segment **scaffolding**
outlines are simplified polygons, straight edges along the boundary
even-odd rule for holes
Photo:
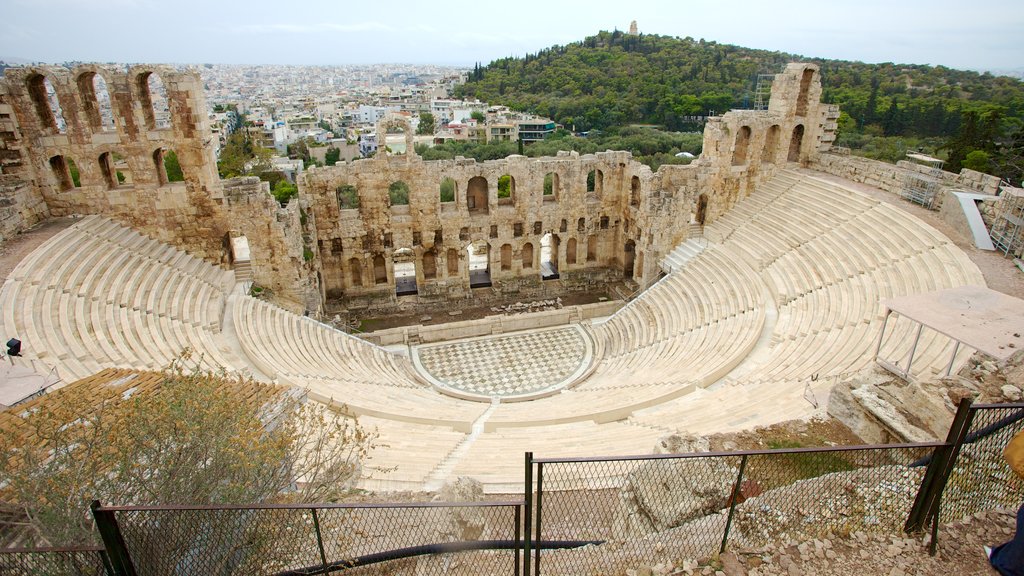
[[[990,235],[993,243],[997,250],[1008,256],[1010,255],[1020,258],[1024,253],[1024,189],[1005,186],[1001,189],[1001,199],[999,211],[992,224]]]
[[[918,153],[908,152],[907,157],[917,167],[911,172],[907,172],[903,178],[903,183],[900,194],[903,199],[920,205],[932,210],[936,210],[935,203],[943,184],[942,160]]]
[[[775,75],[773,74],[758,74],[755,90],[755,95],[754,110],[767,110],[770,98],[772,85]]]

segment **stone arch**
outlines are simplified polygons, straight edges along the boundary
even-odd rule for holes
[[[767,132],[761,159],[763,163],[774,164],[777,154],[777,150],[779,143],[780,132],[781,130],[779,125],[775,124],[770,127]]]
[[[547,172],[544,177],[542,195],[543,201],[547,202],[549,201],[553,202],[557,201],[560,193],[560,179],[558,174],[554,172]]]
[[[93,131],[115,131],[115,123],[111,99],[105,78],[93,70],[87,70],[78,76],[76,82],[86,117]]]
[[[49,165],[53,176],[56,182],[58,191],[67,191],[73,189],[75,186],[67,160],[63,155],[57,155],[49,158]]]
[[[446,255],[447,276],[452,277],[457,277],[459,274],[459,251],[454,248],[448,248]]]
[[[587,249],[586,262],[597,262],[597,235],[591,235],[587,237]]]
[[[632,279],[634,276],[634,269],[636,254],[635,242],[631,239],[625,243],[624,247],[623,270],[623,277],[626,279]]]
[[[557,279],[559,276],[559,268],[558,263],[559,257],[560,237],[549,232],[541,237],[540,246],[540,261],[541,275],[543,280]]]
[[[489,214],[489,186],[487,180],[481,176],[475,176],[468,181],[467,186],[467,204],[470,214]]]
[[[802,146],[804,133],[804,128],[803,124],[797,124],[793,130],[788,153],[788,161],[793,162],[799,162],[800,160]]]
[[[566,244],[566,263],[569,265],[573,265],[577,263],[577,242],[576,238],[570,238]]]
[[[362,270],[362,266],[361,261],[357,258],[354,257],[349,259],[348,263],[350,278],[350,284],[354,287],[362,287],[363,283]]]
[[[63,133],[67,130],[61,105],[55,89],[49,78],[45,74],[36,73],[29,76],[26,80],[28,94],[33,103],[39,120],[44,130],[52,132]]]
[[[99,155],[98,160],[100,171],[106,186],[109,189],[115,189],[118,185],[117,173],[114,167],[112,152],[104,152]]]
[[[751,137],[751,130],[749,126],[742,126],[737,133],[734,144],[732,162],[732,166],[738,166],[746,164],[748,160],[747,156]]]
[[[502,271],[507,271],[511,270],[512,264],[512,249],[511,245],[506,243],[500,247],[500,265]]]
[[[424,279],[435,279],[437,275],[436,257],[433,250],[427,250],[422,257],[422,270]]]
[[[398,180],[391,183],[388,188],[389,206],[409,205],[410,188],[403,180]]]
[[[418,293],[417,273],[415,259],[415,254],[412,248],[408,247],[404,247],[396,250],[392,253],[392,270],[394,281],[396,296],[414,295]]]
[[[142,111],[146,128],[150,130],[158,130],[171,128],[170,113],[165,85],[159,74],[150,70],[145,70],[136,75],[135,86]]]
[[[603,172],[598,169],[594,169],[588,172],[586,191],[589,195],[595,195],[599,197],[603,194]]]
[[[580,232],[586,231],[585,230],[586,225],[586,221],[585,217],[580,217],[577,222],[577,231]]]
[[[514,205],[516,198],[516,187],[515,178],[506,173],[500,176],[498,180],[497,198],[499,205]]]
[[[565,219],[561,219],[559,228],[559,232],[563,233],[567,232],[568,221]]]
[[[636,252],[634,271],[634,278],[643,278],[644,253],[641,251]]]
[[[641,183],[639,177],[634,175],[631,179],[630,204],[631,206],[638,207],[640,204],[641,187]]]
[[[703,227],[705,224],[709,199],[706,193],[698,196],[695,212],[694,221],[698,224]]]
[[[440,183],[439,188],[439,201],[443,203],[454,202],[457,194],[457,183],[452,177],[444,177]]]
[[[491,286],[490,272],[490,245],[485,241],[480,240],[467,246],[469,265],[470,287],[487,287]]]
[[[382,254],[377,254],[373,257],[372,264],[373,262],[374,283],[379,285],[388,283],[386,263]]]
[[[534,248],[532,243],[528,242],[523,245],[521,252],[522,260],[522,265],[523,269],[533,269],[533,264]]]
[[[413,136],[413,132],[410,120],[403,116],[393,113],[389,113],[377,124],[378,150],[387,150],[387,134],[391,131],[403,133],[405,150],[402,154],[411,157],[415,155]]]
[[[807,115],[809,96],[809,90],[814,77],[815,70],[809,68],[805,68],[802,74],[796,105],[795,115],[798,117],[803,117]]]
[[[181,182],[185,180],[182,168],[177,155],[173,149],[159,148],[154,151],[152,156],[155,170],[157,175],[157,180],[161,186],[170,183],[177,182]]]

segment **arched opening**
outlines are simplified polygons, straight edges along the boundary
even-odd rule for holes
[[[437,274],[436,256],[433,250],[427,250],[422,257],[422,263],[423,277],[428,280],[436,278]]]
[[[515,180],[510,174],[504,174],[498,178],[498,187],[497,196],[499,205],[513,205],[515,202]]]
[[[761,159],[763,163],[774,164],[775,162],[779,140],[780,129],[779,125],[772,125],[768,130],[766,134],[765,144],[762,153]]]
[[[799,117],[806,117],[809,97],[809,90],[814,74],[814,70],[810,69],[805,69],[802,74],[799,93],[797,99],[795,115]]]
[[[737,166],[746,164],[750,138],[751,138],[751,129],[747,126],[742,126],[738,132],[735,140],[732,161],[732,165]]]
[[[561,219],[559,230],[562,234],[563,233],[567,232],[567,228],[568,224],[566,219]]]
[[[101,174],[108,189],[113,189],[117,187],[118,181],[113,163],[112,154],[109,152],[104,152],[98,157],[98,161]]]
[[[641,185],[640,180],[638,176],[633,176],[631,179],[630,205],[636,207],[640,206],[640,197]]]
[[[489,210],[488,205],[489,186],[486,179],[480,176],[477,176],[470,179],[467,185],[467,206],[470,214],[488,214]]]
[[[632,279],[634,276],[635,252],[635,242],[632,240],[628,240],[625,244],[624,248],[623,271],[623,275],[624,279]]]
[[[586,258],[587,262],[597,262],[597,239],[596,235],[592,235],[587,238],[587,256]]]
[[[801,124],[797,124],[793,131],[790,143],[788,155],[788,161],[793,162],[799,162],[801,158],[801,151],[804,132],[804,126]]]
[[[360,201],[358,190],[354,185],[348,184],[338,185],[336,190],[337,199],[340,210],[359,209]]]
[[[532,243],[528,242],[523,245],[521,253],[522,259],[522,265],[523,269],[533,269],[533,263],[534,249]]]
[[[361,260],[353,257],[348,262],[351,286],[356,287],[362,287],[363,284]]]
[[[58,155],[50,158],[49,163],[58,191],[64,191],[70,190],[75,187],[68,164],[64,156]]]
[[[490,269],[490,246],[484,241],[479,241],[471,244],[467,247],[469,266],[470,284],[470,288],[487,287],[491,286]]]
[[[157,178],[160,185],[164,185],[171,182],[180,182],[184,181],[184,175],[175,151],[159,148],[153,154],[154,168],[157,174]]]
[[[453,202],[455,201],[456,191],[456,181],[450,177],[446,177],[441,182],[439,188],[439,199],[441,203]]]
[[[410,192],[407,184],[403,181],[394,181],[389,186],[389,205],[392,206],[408,205]]]
[[[502,271],[507,271],[511,270],[512,264],[512,248],[510,244],[503,244],[500,249],[500,267]]]
[[[705,223],[708,203],[708,197],[705,193],[698,196],[694,220],[698,224],[703,227]]]
[[[102,75],[89,71],[80,75],[77,80],[77,85],[82,98],[82,105],[91,128],[95,131],[113,131],[115,127],[111,101],[105,80]]]
[[[560,189],[559,177],[557,173],[551,172],[545,174],[543,184],[543,201],[557,201]]]
[[[593,195],[600,197],[603,192],[603,174],[601,170],[594,169],[589,172],[587,178],[587,186],[586,190],[588,195]]]
[[[558,263],[558,256],[560,240],[559,237],[551,233],[546,233],[541,239],[540,263],[542,280],[549,280],[559,278]]]
[[[41,74],[36,74],[29,77],[27,81],[29,95],[34,105],[39,120],[43,129],[62,133],[66,132],[66,125],[56,92],[49,78]]]
[[[634,278],[643,278],[643,252],[636,253],[634,271]]]
[[[374,283],[378,285],[383,284],[387,284],[387,272],[385,260],[383,256],[378,254],[373,257],[373,263]]]
[[[393,270],[396,294],[398,296],[414,295],[418,293],[416,276],[415,255],[414,251],[408,247],[395,250],[393,254]]]
[[[170,128],[170,114],[165,86],[158,74],[151,72],[143,72],[137,77],[136,86],[142,109],[147,129],[156,130]]]
[[[585,217],[582,217],[578,219],[577,226],[577,231],[580,232],[584,232],[585,230]]]
[[[568,265],[575,265],[577,262],[577,241],[575,238],[571,238],[567,241],[566,250],[566,261]]]
[[[447,275],[450,277],[457,277],[459,274],[459,251],[453,247],[447,250],[446,260],[447,268]]]

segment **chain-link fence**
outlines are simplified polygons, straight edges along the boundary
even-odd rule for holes
[[[95,512],[106,546],[124,549],[110,554],[116,568],[142,575],[202,574],[212,576],[235,574],[273,574],[277,575],[324,574],[345,570],[345,574],[372,574],[409,573],[418,575],[443,574],[516,574],[519,570],[520,533],[522,502],[440,503],[371,504],[168,507],[98,507]]]
[[[969,423],[956,460],[942,493],[940,519],[942,523],[960,520],[979,512],[1001,507],[1018,508],[1024,501],[1024,481],[1012,471],[1002,456],[1005,447],[1013,437],[1024,428],[1024,403],[976,405],[971,407]]]
[[[64,548],[30,548],[0,549],[0,576],[104,576],[108,573],[105,564],[105,553],[103,547],[66,547]]]
[[[926,471],[919,462],[943,443],[795,449],[595,459],[536,459],[535,537],[540,549],[534,551],[532,572],[544,575],[619,572],[641,565],[677,564],[684,559],[704,559],[716,554],[729,543],[758,547],[782,539],[807,540],[833,534],[858,532],[900,534]],[[602,545],[568,549],[549,549],[565,541],[588,541]]]

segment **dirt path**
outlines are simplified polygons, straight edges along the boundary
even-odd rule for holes
[[[46,221],[4,242],[0,247],[0,284],[9,277],[11,272],[21,260],[41,244],[64,229],[73,224],[76,220],[71,218],[59,218]]]

